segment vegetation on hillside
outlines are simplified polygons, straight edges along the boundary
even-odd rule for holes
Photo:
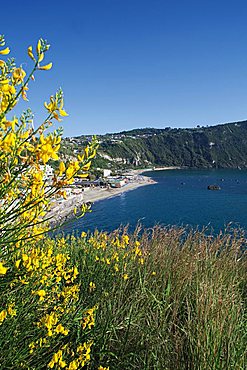
[[[151,128],[139,129],[112,134],[103,135],[99,137],[100,142],[100,149],[96,158],[95,165],[113,168],[126,168],[136,166],[142,167],[163,166],[174,166],[194,168],[247,168],[247,121],[244,121],[208,127],[199,127],[192,129],[155,129]],[[67,139],[62,143],[62,147],[65,148],[79,148],[86,138],[82,137]]]

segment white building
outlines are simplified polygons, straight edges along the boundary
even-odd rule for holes
[[[111,175],[111,170],[107,169],[103,169],[103,177],[105,178]]]

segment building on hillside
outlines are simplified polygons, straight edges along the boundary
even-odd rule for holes
[[[94,181],[80,179],[76,179],[74,183],[75,187],[76,186],[80,185],[79,186],[84,188],[91,187],[104,187],[106,185],[104,181],[100,178],[101,179],[92,180]]]
[[[106,178],[111,175],[111,173],[112,171],[108,169],[103,169],[103,177]]]
[[[129,181],[125,178],[121,177],[116,178],[114,177],[109,178],[108,176],[108,185],[109,183],[110,187],[115,188],[120,188],[124,186]]]

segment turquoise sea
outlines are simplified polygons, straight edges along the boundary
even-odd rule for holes
[[[230,223],[234,226],[244,228],[247,232],[247,219],[246,215],[247,205],[247,170],[171,170],[167,171],[155,171],[144,174],[154,179],[157,184],[141,187],[106,200],[95,202],[92,208],[93,212],[88,214],[84,218],[74,221],[64,228],[64,232],[73,231],[79,232],[88,230],[92,231],[96,228],[100,230],[111,231],[117,228],[121,225],[129,225],[130,230],[134,230],[139,221],[145,227],[151,227],[156,224],[165,225],[185,225],[202,228],[206,226],[213,228],[214,232],[225,229],[226,225]],[[214,191],[207,190],[207,186],[213,184],[219,185],[222,190]]]

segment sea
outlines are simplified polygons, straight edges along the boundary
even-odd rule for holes
[[[87,214],[82,218],[70,222],[62,228],[65,233],[88,231],[92,232],[96,229],[110,232],[122,226],[128,225],[129,231],[133,231],[139,223],[144,228],[151,228],[156,225],[167,226],[180,226],[189,228],[206,229],[215,234],[226,229],[241,228],[247,231],[247,170],[212,170],[168,170],[143,173],[157,182],[152,185],[143,186],[134,190],[128,191],[108,199],[97,201],[92,206],[92,212]],[[218,185],[221,190],[208,190],[209,185]]]

